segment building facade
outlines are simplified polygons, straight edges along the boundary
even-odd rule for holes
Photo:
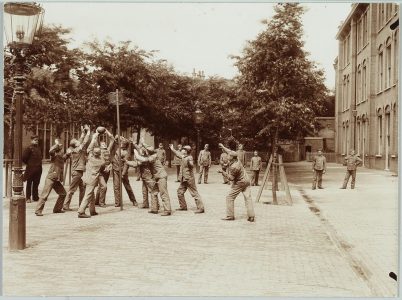
[[[334,65],[336,73],[336,113],[335,124],[336,128],[335,147],[338,162],[343,161],[343,157],[353,148],[363,161],[364,166],[371,168],[397,171],[398,161],[398,112],[399,28],[392,30],[389,26],[399,18],[399,5],[391,3],[354,3],[350,13],[339,29],[337,36],[339,43],[338,55]]]

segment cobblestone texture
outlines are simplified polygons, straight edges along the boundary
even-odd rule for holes
[[[27,204],[27,249],[15,252],[8,252],[8,200],[3,203],[4,226],[3,257],[3,293],[8,296],[236,296],[374,296],[368,282],[354,271],[350,263],[330,238],[326,228],[311,210],[296,188],[307,187],[305,182],[296,179],[310,168],[305,164],[291,165],[293,175],[289,175],[298,186],[292,186],[293,206],[278,206],[255,203],[256,223],[247,223],[243,197],[239,195],[235,206],[236,221],[228,222],[220,220],[225,214],[225,196],[229,187],[221,183],[221,179],[214,166],[210,174],[210,184],[198,186],[206,207],[206,214],[195,215],[192,211],[176,212],[170,217],[160,217],[129,205],[125,194],[125,209],[121,211],[113,205],[112,186],[109,182],[106,208],[97,208],[100,215],[89,219],[78,219],[75,211],[62,214],[51,214],[56,196],[52,193],[44,211],[45,217],[35,217],[34,212],[35,203]],[[357,191],[328,190],[310,193],[329,221],[369,269],[373,277],[392,287],[392,283],[379,270],[394,269],[397,250],[397,206],[382,203],[397,203],[395,194],[370,200],[353,200],[351,195],[363,189],[358,173]],[[173,208],[178,208],[176,190],[178,186],[171,175],[168,184]],[[140,183],[131,175],[130,180],[137,198],[141,197]],[[195,211],[195,203],[187,194],[188,207]],[[75,194],[71,207],[76,210],[78,200]],[[270,190],[265,190],[262,197],[268,199]],[[255,199],[257,188],[253,187],[252,194]],[[395,178],[382,179],[387,184]],[[340,184],[333,183],[334,189]],[[376,232],[370,229],[377,226]]]

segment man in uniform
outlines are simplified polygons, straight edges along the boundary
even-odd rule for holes
[[[114,138],[112,134],[107,130],[104,132],[109,136],[110,142],[108,147],[105,141],[100,143],[101,157],[105,162],[105,166],[104,170],[100,173],[99,178],[99,185],[96,193],[95,200],[95,205],[99,205],[100,207],[104,207],[106,206],[105,201],[107,190],[107,183],[110,176],[110,172],[112,168],[110,153],[113,143]]]
[[[181,159],[179,157],[175,156],[174,157],[172,163],[172,164],[176,166],[176,172],[177,178],[176,182],[180,182],[179,177],[180,170],[181,164]],[[177,151],[180,152],[181,152],[182,148],[182,145],[180,144],[178,144],[178,148]]]
[[[159,143],[159,148],[156,150],[157,154],[158,157],[163,166],[165,166],[166,158],[166,152],[164,148],[163,147],[163,143]]]
[[[78,211],[78,218],[88,218],[99,214],[95,211],[95,198],[94,189],[98,186],[99,182],[99,177],[105,167],[105,162],[101,156],[101,150],[96,144],[99,133],[95,132],[93,135],[92,140],[87,150],[88,152],[88,160],[84,177],[84,182],[86,185],[85,195],[83,200],[80,205]],[[85,214],[85,211],[88,205],[89,205],[90,216]]]
[[[132,202],[133,206],[137,206],[138,205],[134,194],[129,182],[128,173],[128,166],[122,161],[129,160],[129,142],[123,137],[121,137],[121,158],[122,160],[120,164],[119,160],[119,156],[117,144],[118,142],[118,136],[116,136],[111,147],[110,156],[113,157],[112,162],[113,177],[113,181],[115,201],[115,207],[121,207],[120,198],[120,180],[119,167],[122,171],[122,182],[131,202]]]
[[[229,156],[222,148],[222,152],[220,156],[220,165],[223,172],[227,172],[227,169],[229,165]],[[227,177],[223,175],[223,173],[222,172],[223,182],[224,180],[223,184],[230,184],[230,182]]]
[[[194,171],[193,172],[194,166],[193,157],[190,155],[191,151],[191,147],[187,145],[183,147],[182,152],[174,150],[173,145],[169,145],[171,150],[177,157],[181,159],[181,164],[179,177],[180,179],[180,185],[177,192],[180,208],[175,210],[183,211],[187,211],[187,205],[184,194],[188,189],[191,195],[194,199],[197,207],[196,213],[204,213],[204,206],[201,197],[198,192],[195,182]]]
[[[201,182],[203,174],[204,174],[204,184],[207,184],[208,182],[208,175],[209,169],[211,165],[211,154],[209,150],[209,145],[207,144],[205,144],[204,148],[205,149],[200,151],[198,159],[198,164],[200,168],[199,173],[198,185],[199,184],[201,184]]]
[[[84,125],[86,126],[80,128],[82,132],[79,140],[73,139],[70,142],[70,146],[67,150],[67,156],[71,158],[72,175],[72,179],[67,194],[64,204],[63,209],[66,211],[71,211],[70,206],[71,200],[73,195],[78,187],[79,191],[79,204],[81,204],[83,198],[85,193],[85,186],[82,179],[83,173],[85,172],[86,160],[87,148],[90,135],[90,129],[88,125]]]
[[[243,149],[243,144],[239,144],[238,147],[237,156],[237,160],[241,163],[242,163],[243,166],[246,167],[246,153]]]
[[[42,171],[42,153],[40,148],[38,144],[38,136],[35,135],[31,137],[31,145],[24,149],[22,156],[22,160],[26,165],[26,169],[23,176],[23,180],[27,181],[26,190],[26,202],[29,203],[31,202],[31,194],[33,201],[39,201],[38,188],[40,182]]]
[[[351,185],[351,189],[354,189],[355,185],[356,176],[356,172],[357,166],[361,164],[362,160],[356,155],[354,150],[351,150],[349,155],[345,157],[345,162],[347,167],[346,174],[343,184],[344,185],[340,188],[342,189],[346,189],[350,176],[352,176]]]
[[[229,156],[229,165],[228,172],[223,172],[222,170],[218,170],[218,172],[224,174],[229,180],[233,182],[231,190],[226,198],[227,212],[227,217],[221,220],[229,220],[227,221],[235,220],[234,213],[234,201],[240,192],[242,192],[244,197],[247,210],[248,219],[246,219],[250,222],[255,222],[255,215],[252,201],[251,197],[250,182],[249,178],[245,169],[241,162],[237,158],[237,153],[225,147],[220,142],[219,147],[222,148]]]
[[[250,168],[253,173],[252,185],[257,186],[258,186],[259,173],[262,167],[262,160],[260,156],[258,155],[258,151],[254,151],[254,155],[251,159],[250,164]]]
[[[138,207],[144,209],[149,208],[149,194],[151,194],[151,208],[149,213],[153,213],[157,214],[159,209],[158,192],[158,188],[156,182],[152,173],[150,163],[148,162],[140,162],[137,160],[132,161],[126,161],[127,165],[139,169],[140,174],[142,181],[142,185],[143,203]],[[138,153],[143,156],[146,156],[145,150],[141,147],[133,142],[134,148],[137,149]]]
[[[322,184],[322,175],[326,173],[326,159],[324,155],[323,157],[322,151],[323,150],[319,149],[316,156],[313,159],[312,167],[314,175],[313,180],[312,189],[315,190],[318,181],[318,187],[319,189],[323,189]]]
[[[63,180],[64,163],[67,156],[63,152],[62,145],[59,141],[59,139],[55,139],[55,145],[51,147],[49,151],[51,163],[45,182],[45,184],[38,202],[35,212],[36,216],[43,216],[43,210],[48,197],[53,188],[58,195],[58,197],[55,204],[53,209],[53,213],[64,213],[63,206],[64,200],[66,196],[66,192],[62,184]]]
[[[134,150],[135,159],[139,161],[140,163],[144,163],[149,162],[150,169],[156,183],[162,200],[164,211],[160,216],[171,216],[171,208],[170,199],[167,188],[167,173],[164,167],[158,157],[154,148],[150,146],[144,144],[140,147],[144,147],[149,156],[147,157],[139,154],[137,149]],[[153,213],[157,213],[157,211],[150,211]]]

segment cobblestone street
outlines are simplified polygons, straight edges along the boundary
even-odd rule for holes
[[[206,213],[197,215],[192,212],[195,208],[194,201],[186,194],[190,211],[176,212],[170,217],[161,217],[129,205],[126,193],[124,211],[115,208],[111,180],[108,185],[107,208],[96,208],[100,215],[87,219],[78,219],[76,211],[59,214],[51,214],[56,196],[53,191],[45,207],[43,218],[34,216],[35,203],[27,204],[27,250],[8,252],[8,201],[4,198],[3,211],[4,228],[3,255],[3,293],[7,296],[251,296],[329,296],[337,297],[366,296],[396,296],[397,284],[387,275],[391,271],[397,272],[398,226],[397,178],[386,172],[358,169],[357,190],[339,190],[345,169],[339,165],[331,164],[324,178],[325,190],[311,191],[311,168],[309,163],[301,162],[288,165],[286,169],[294,202],[292,206],[255,203],[256,223],[248,223],[242,195],[237,198],[235,208],[236,220],[228,223],[220,219],[225,216],[225,196],[230,186],[223,184],[215,165],[210,172],[210,184],[197,185],[205,203]],[[173,210],[178,207],[175,177],[171,168],[168,185]],[[141,184],[134,175],[129,177],[137,199],[141,202]],[[270,199],[270,190],[264,190],[262,201]],[[77,210],[78,194],[73,197],[72,209]],[[252,194],[254,201],[259,189],[253,186]]]

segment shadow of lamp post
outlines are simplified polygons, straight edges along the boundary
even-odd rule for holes
[[[15,120],[14,149],[14,160],[15,158],[13,185],[13,194],[10,205],[9,232],[9,250],[20,250],[26,248],[26,205],[23,193],[22,164],[22,118],[25,76],[26,71],[28,68],[26,61],[27,56],[35,35],[41,30],[44,12],[44,9],[36,3],[20,2],[10,2],[4,4],[4,30],[9,50],[13,54],[12,64],[14,84],[15,110],[16,114]]]

